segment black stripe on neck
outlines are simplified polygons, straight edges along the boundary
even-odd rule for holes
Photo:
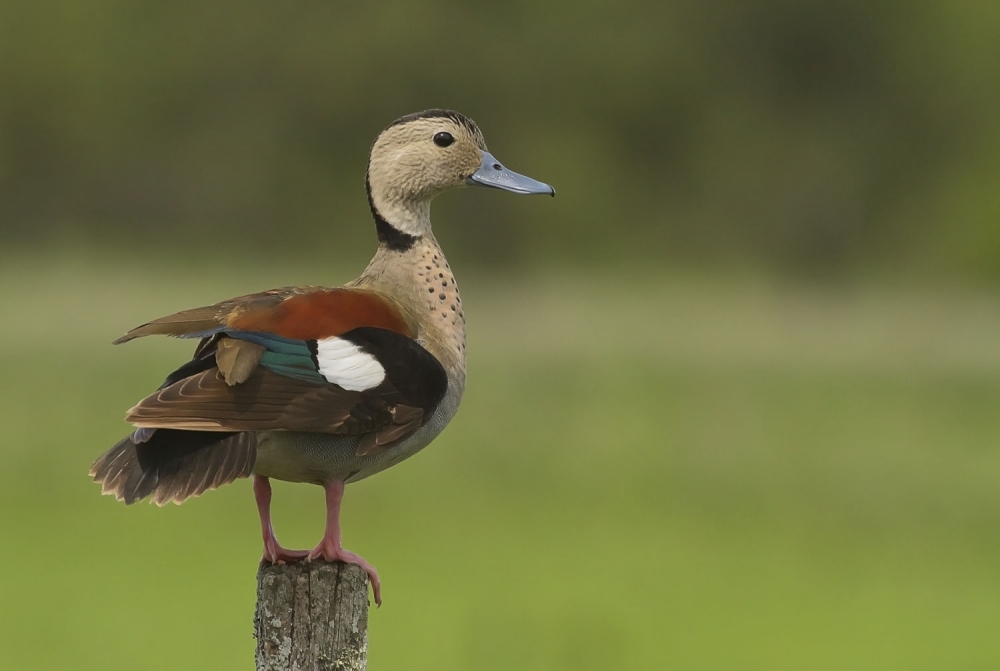
[[[379,212],[374,203],[370,181],[366,174],[366,189],[371,212],[375,221],[378,242],[392,251],[405,252],[413,248],[420,237],[402,231],[390,224]]]

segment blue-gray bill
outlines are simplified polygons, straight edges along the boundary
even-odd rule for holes
[[[466,180],[470,184],[498,188],[521,194],[546,194],[555,196],[555,189],[549,185],[531,178],[514,172],[507,169],[488,152],[483,152],[483,160],[480,168]]]

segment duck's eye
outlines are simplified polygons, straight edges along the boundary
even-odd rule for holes
[[[434,135],[433,140],[436,145],[440,147],[447,147],[454,143],[454,137],[450,133],[446,132],[439,132]]]

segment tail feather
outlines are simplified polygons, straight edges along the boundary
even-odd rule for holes
[[[111,495],[129,505],[150,496],[153,502],[161,506],[171,501],[179,503],[189,498],[251,474],[256,460],[256,435],[250,432],[235,433],[157,429],[151,433],[129,434],[95,461],[89,475],[102,486],[102,493]]]

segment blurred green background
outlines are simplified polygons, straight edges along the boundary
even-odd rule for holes
[[[375,244],[362,184],[368,146],[380,129],[402,114],[437,105],[459,109],[480,122],[493,152],[513,168],[557,186],[555,201],[471,189],[444,196],[435,206],[436,230],[462,285],[470,328],[470,384],[462,410],[440,440],[416,458],[347,490],[344,543],[380,568],[386,605],[370,618],[372,669],[983,669],[1000,667],[1000,414],[1000,5],[990,2],[745,0],[591,3],[295,3],[0,0],[0,399],[1,453],[0,652],[3,668],[198,669],[251,668],[251,618],[260,536],[248,481],[178,507],[124,506],[104,497],[85,475],[92,460],[124,433],[123,412],[190,352],[190,343],[154,339],[112,349],[110,340],[151,317],[276,285],[341,283],[361,272]],[[290,546],[312,547],[323,530],[320,489],[279,484],[275,497],[277,534]]]

